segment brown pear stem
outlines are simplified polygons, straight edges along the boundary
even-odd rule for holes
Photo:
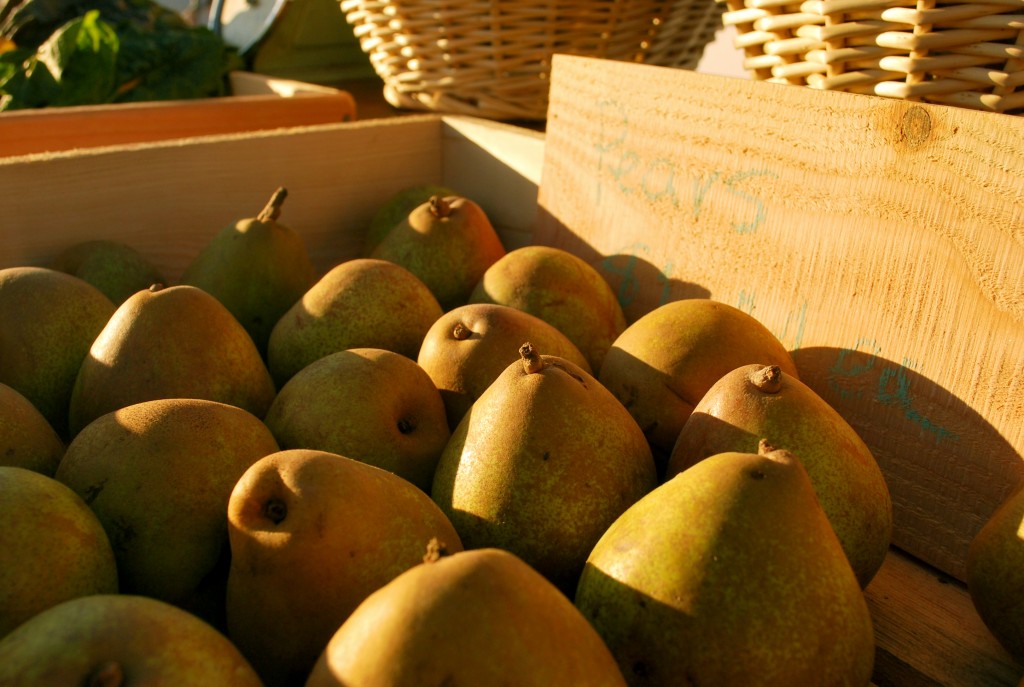
[[[758,455],[766,455],[776,450],[775,446],[771,444],[767,438],[762,438],[759,440],[758,451]]]
[[[778,393],[782,387],[782,373],[781,368],[777,365],[767,365],[751,372],[748,378],[753,386],[764,393],[771,394]]]
[[[446,545],[435,537],[428,541],[426,553],[423,558],[423,563],[431,563],[436,562],[442,558],[450,555]]]
[[[257,216],[257,220],[264,222],[278,219],[283,203],[288,193],[285,187],[279,187],[274,193],[264,208]]]
[[[436,218],[447,218],[451,213],[451,206],[441,195],[432,195],[429,200],[429,205],[430,211]]]
[[[460,341],[470,338],[472,332],[460,322],[455,324],[452,334],[454,339]]]
[[[532,374],[541,371],[545,366],[545,362],[536,351],[531,343],[526,342],[518,349],[523,363],[524,370],[528,374]]]
[[[121,687],[124,683],[124,677],[123,670],[119,662],[113,661],[108,661],[100,666],[99,669],[91,674],[87,683],[87,687]]]

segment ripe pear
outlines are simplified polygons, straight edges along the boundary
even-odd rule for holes
[[[679,432],[695,406],[717,380],[739,366],[753,363],[776,364],[788,375],[797,376],[796,367],[787,349],[760,321],[738,308],[709,299],[695,298],[669,302],[649,312],[631,324],[613,343],[598,373],[598,378],[628,409],[643,430],[653,450],[660,474],[664,473],[668,458]]]
[[[302,684],[335,631],[367,596],[422,560],[427,542],[435,538],[453,552],[463,549],[458,534],[441,511],[421,489],[388,471],[339,455],[317,450],[291,449],[266,456],[246,471],[233,490],[227,511],[232,556],[227,589],[227,633],[255,667],[268,686]]]
[[[380,241],[396,226],[405,219],[412,210],[429,200],[431,196],[458,196],[457,192],[448,187],[429,183],[412,185],[404,188],[390,196],[376,211],[371,218],[364,241],[363,256],[367,258]]]
[[[53,687],[59,685],[82,685],[90,687],[119,687],[123,685],[174,685],[180,687],[209,687],[217,685],[236,687],[262,687],[259,677],[241,654],[222,633],[192,614],[159,600],[143,596],[122,594],[97,594],[64,602],[37,615],[0,641],[0,687]]]
[[[450,436],[442,396],[425,371],[414,361],[400,354],[382,349],[356,348],[330,354],[304,367],[282,387],[264,419],[282,449],[303,448],[340,454],[390,471],[410,481],[424,491],[429,492],[436,464]]]
[[[422,281],[403,267],[389,261],[366,258],[359,258],[340,263],[327,272],[276,322],[268,342],[267,364],[279,389],[296,373],[308,364],[333,352],[353,348],[379,348],[394,351],[415,361],[424,335],[443,311],[436,298]]]
[[[96,516],[76,493],[54,478],[20,467],[0,466],[0,516],[7,525],[0,530],[0,639],[36,614],[64,601],[86,595],[118,592],[118,575],[114,554],[105,531]]]
[[[215,234],[187,266],[181,276],[180,283],[199,287],[217,298],[235,317],[249,333],[261,354],[265,356],[270,333],[277,320],[317,281],[317,273],[301,236],[294,230],[278,221],[288,191],[283,187],[277,189],[261,212],[254,217],[247,217],[223,228]]]
[[[599,370],[609,347],[627,326],[625,315],[615,293],[597,270],[581,258],[565,250],[549,246],[533,245],[515,249],[491,266],[474,288],[468,301],[472,303],[497,303],[523,310],[551,324],[568,337],[584,355],[595,374]]]
[[[77,373],[92,344],[115,311],[115,305],[98,289],[80,278],[52,269],[37,267],[12,267],[0,270],[0,382],[7,384],[30,400],[62,438],[68,438],[68,408]]]
[[[155,285],[130,297],[114,313],[94,341],[78,372],[69,402],[69,424],[72,436],[101,415],[144,401],[166,398],[193,398],[210,400],[234,405],[262,418],[276,394],[276,389],[265,364],[252,340],[241,325],[217,299],[199,288],[186,285],[166,287]]]
[[[56,431],[34,405],[24,396],[8,385],[0,383],[0,466],[22,467],[49,476],[53,475],[65,449],[65,444]]]
[[[574,588],[585,559],[602,533],[625,509],[656,485],[655,465],[644,435],[624,407],[592,376],[566,359],[540,354],[528,341],[520,349],[521,359],[511,363],[473,405],[453,433],[437,465],[431,494],[456,528],[466,548],[503,548],[517,555],[565,592]]]
[[[391,261],[408,269],[427,285],[445,311],[466,303],[475,286],[489,267],[506,254],[504,245],[483,209],[475,202],[463,196],[432,195],[429,200],[418,206],[384,236],[371,252],[370,257]]]
[[[971,541],[966,558],[965,581],[973,604],[983,622],[1002,647],[1019,663],[1024,664],[1024,555],[1024,487],[1018,486],[989,517]]]
[[[884,476],[870,450],[844,418],[807,385],[773,365],[752,364],[739,367],[720,378],[697,404],[679,434],[668,462],[665,477],[669,479],[708,456],[731,451],[755,453],[761,438],[773,445],[783,446],[799,456],[810,477],[819,500],[842,545],[862,587],[866,587],[881,566],[888,552],[893,528],[892,501]]]
[[[589,687],[625,687],[625,682],[612,655],[599,636],[567,597],[515,555],[501,549],[487,548],[446,555],[428,555],[422,563],[405,572],[366,598],[331,638],[304,687],[419,687],[423,685],[507,685],[545,687],[556,685],[585,685]]]
[[[123,593],[148,595],[187,609],[219,626],[223,621],[223,588],[228,568],[222,559],[228,552],[226,513],[229,497],[238,479],[255,461],[279,449],[263,422],[244,409],[203,399],[158,399],[128,406],[98,418],[79,433],[68,447],[55,475],[85,500],[98,517],[113,544]]]
[[[444,401],[449,427],[454,429],[473,403],[507,366],[519,358],[518,348],[523,341],[529,341],[548,354],[565,358],[592,374],[589,363],[576,346],[555,327],[529,313],[508,306],[486,303],[476,303],[458,307],[446,313],[435,322],[425,336],[417,360],[439,390]]]
[[[630,685],[766,686],[868,685],[872,675],[875,649],[872,622],[863,592],[817,499],[805,468],[793,453],[764,446],[756,453],[731,452],[714,455],[667,481],[632,506],[606,531],[589,556],[575,595],[575,604],[604,638]]]
[[[91,239],[72,244],[55,256],[50,264],[50,268],[76,276],[90,283],[106,295],[115,305],[119,305],[135,292],[146,289],[156,283],[166,283],[159,268],[134,247],[121,241],[110,239]]]

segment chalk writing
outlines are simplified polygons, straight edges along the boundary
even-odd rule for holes
[[[620,278],[616,294],[621,306],[625,308],[632,304],[636,299],[642,288],[637,272],[637,268],[640,262],[639,254],[649,256],[653,254],[653,250],[649,245],[639,242],[635,242],[620,249],[614,254],[603,259],[600,264],[603,270]],[[671,281],[670,276],[674,267],[674,262],[670,260],[661,269],[656,272],[655,278],[657,283],[661,285],[661,291],[656,302],[653,307],[657,307],[668,302],[671,294]]]
[[[649,157],[630,141],[631,126],[626,108],[616,100],[605,100],[598,103],[599,114],[598,140],[594,145],[597,157],[595,204],[600,205],[604,201],[605,185],[609,180],[620,195],[637,196],[649,203],[668,203],[673,207],[689,214],[693,221],[698,220],[714,189],[720,187],[733,198],[742,201],[736,208],[737,217],[730,222],[731,229],[742,234],[754,233],[766,218],[767,212],[765,205],[755,192],[758,177],[778,177],[773,172],[763,169],[751,169],[727,174],[717,170],[688,169],[678,157],[661,155]],[[685,194],[689,185],[689,197]]]
[[[772,334],[791,352],[798,350],[802,344],[807,314],[807,302],[805,299],[798,309],[787,311],[781,327],[773,326],[766,322],[762,321]],[[740,289],[737,300],[736,307],[761,321],[760,317],[754,312],[756,307],[754,294]]]

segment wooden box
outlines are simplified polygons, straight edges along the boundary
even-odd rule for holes
[[[567,247],[604,271],[632,318],[668,299],[703,296],[737,305],[759,318],[792,350],[803,379],[841,411],[875,452],[893,493],[897,526],[891,554],[866,591],[877,631],[876,685],[1017,686],[1024,670],[1001,649],[976,614],[964,584],[964,556],[971,537],[1021,479],[1024,447],[1024,214],[1024,120],[1015,117],[646,66],[561,56],[555,60],[547,132],[542,133],[466,117],[423,115],[2,159],[0,181],[8,206],[0,233],[0,266],[42,263],[73,240],[99,236],[127,241],[149,256],[173,280],[215,230],[258,211],[276,186],[287,186],[290,197],[279,220],[302,232],[321,270],[358,255],[367,223],[378,205],[403,187],[422,182],[444,183],[481,202],[510,249],[533,242]]]
[[[0,113],[0,157],[146,142],[203,135],[219,134],[348,121],[356,118],[356,102],[350,94],[340,89],[242,71],[230,73],[231,96],[187,100],[164,101],[19,110]]]

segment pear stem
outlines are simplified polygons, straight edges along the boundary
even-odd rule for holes
[[[283,187],[279,187],[274,193],[262,211],[258,214],[256,219],[263,222],[275,220],[279,217],[282,205],[287,195],[287,190]]]
[[[536,351],[530,342],[526,342],[518,349],[523,363],[524,370],[528,374],[532,374],[541,371],[545,366],[545,362]]]
[[[459,340],[465,340],[470,338],[472,332],[465,326],[460,322],[455,324],[452,334],[454,339]]]
[[[450,555],[446,545],[435,537],[428,541],[426,553],[423,558],[423,563],[431,563],[436,562],[442,558]]]
[[[777,365],[767,365],[750,372],[749,379],[753,386],[764,393],[771,394],[778,393],[782,387],[782,373],[781,368]]]
[[[432,195],[429,200],[430,211],[436,218],[447,218],[451,213],[451,206],[441,195]]]
[[[88,687],[121,687],[124,683],[124,677],[123,670],[119,662],[113,661],[108,661],[89,677],[88,683]]]

